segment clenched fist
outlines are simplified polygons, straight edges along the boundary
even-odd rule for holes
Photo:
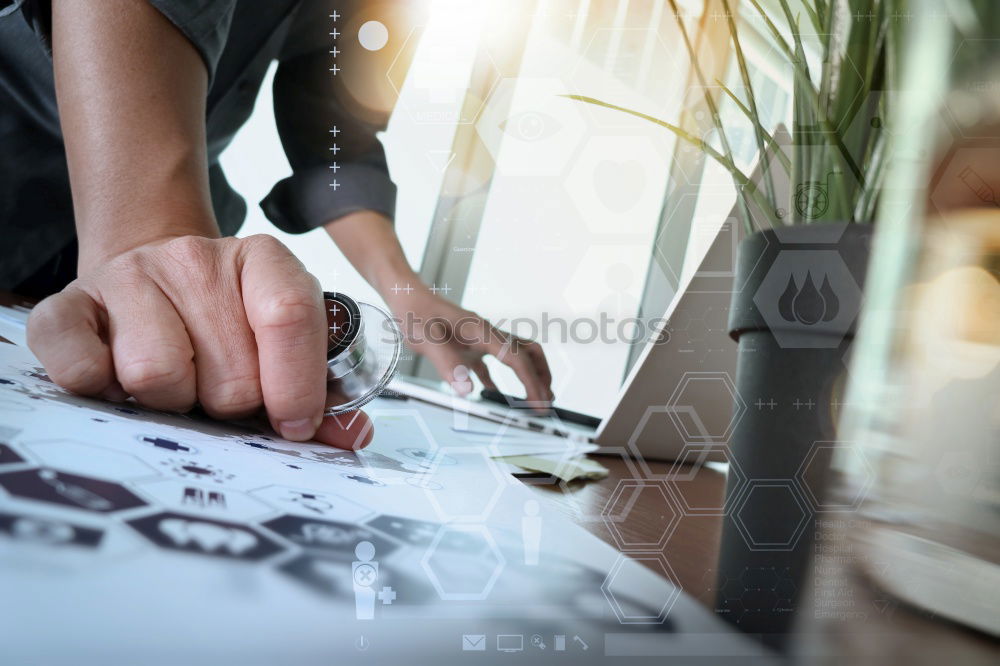
[[[147,244],[123,253],[82,276],[35,307],[28,323],[28,344],[55,383],[77,393],[120,400],[130,396],[150,408],[182,412],[199,403],[210,416],[226,420],[247,417],[263,407],[274,429],[291,441],[314,439],[345,448],[359,448],[371,441],[371,422],[361,413],[322,418],[326,403],[327,320],[319,283],[281,243],[270,236],[260,235],[243,239],[184,236]]]

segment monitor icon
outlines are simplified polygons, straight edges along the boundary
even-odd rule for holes
[[[506,635],[502,634],[497,636],[497,650],[501,652],[506,652],[510,653],[522,651],[524,646],[523,635]]]

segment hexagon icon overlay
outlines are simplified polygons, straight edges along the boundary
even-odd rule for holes
[[[761,567],[745,567],[738,577],[726,578],[719,582],[718,597],[720,601],[716,612],[730,616],[733,622],[740,624],[750,617],[762,614],[769,615],[794,612],[797,587],[794,576],[788,567],[759,566]]]
[[[0,485],[12,496],[91,512],[104,514],[146,506],[144,501],[122,485],[111,481],[69,473],[48,468],[42,468],[10,472],[0,474]]]
[[[621,624],[663,624],[680,594],[680,585],[666,558],[660,553],[646,553],[632,556],[620,555],[602,584],[601,589],[612,610]],[[622,589],[635,589],[635,585],[629,585],[628,579],[636,570],[637,562],[651,563],[671,584],[663,596],[654,600],[648,599],[638,600],[627,597],[622,593]]]
[[[954,72],[967,68],[974,63],[983,63],[976,73],[978,75],[961,82],[963,95],[955,95],[944,108],[953,121],[953,132],[964,139],[981,141],[999,139],[997,125],[984,119],[993,119],[993,100],[991,95],[997,82],[992,78],[993,70],[985,65],[990,57],[1000,49],[1000,39],[982,36],[958,39],[949,69]]]
[[[957,146],[942,158],[942,162],[938,167],[938,174],[930,195],[930,202],[947,227],[949,223],[949,213],[958,209],[972,206],[981,207],[993,207],[1000,203],[1000,194],[997,190],[996,181],[991,169],[996,159],[1000,137],[994,137],[990,140],[983,140],[971,145],[964,143]]]
[[[465,125],[474,123],[482,111],[486,100],[505,74],[512,75],[516,59],[511,58],[511,41],[521,36],[513,32],[519,28],[510,18],[515,15],[502,3],[451,2],[448,10],[453,19],[462,21],[462,30],[451,29],[448,22],[430,21],[424,25],[414,27],[386,71],[387,81],[398,98],[402,97],[403,81],[411,91],[411,100],[415,108],[399,103],[415,124],[450,124]],[[467,62],[474,53],[487,56],[481,66],[474,67],[473,80],[475,90],[470,89],[470,78]],[[408,60],[409,54],[416,49],[419,41],[419,56]]]
[[[575,520],[582,523],[595,523],[604,521],[604,507],[596,507],[586,500],[586,495],[578,492],[585,487],[579,480],[570,482],[553,478],[545,479],[541,485],[556,484],[563,496],[562,500],[572,510]],[[616,447],[602,446],[592,453],[605,457],[613,456],[621,460],[627,471],[627,477],[631,479],[639,479],[643,477],[630,451],[625,447],[614,446]],[[531,479],[521,479],[524,484],[533,485]]]
[[[481,483],[466,488],[460,493],[441,493],[438,486],[422,485],[428,502],[432,505],[440,520],[445,521],[470,522],[482,522],[488,518],[497,504],[505,489],[511,482],[508,475],[501,470],[487,448],[480,446],[448,447],[447,454],[440,452],[436,455],[432,467],[420,478],[425,482],[434,478],[434,472],[440,468],[456,462],[475,468]]]
[[[502,79],[492,93],[476,124],[476,130],[501,173],[516,176],[553,177],[561,175],[571,161],[581,140],[586,136],[586,124],[582,116],[579,104],[564,97],[570,92],[559,78],[545,78],[518,77]]]
[[[133,482],[130,486],[162,508],[232,520],[247,520],[274,512],[268,505],[241,492],[217,486],[201,485],[178,479],[167,479],[163,478]]]
[[[795,482],[816,512],[850,511],[858,509],[864,500],[875,479],[875,471],[869,463],[860,446],[849,443],[830,441],[819,441],[814,443],[796,473]],[[834,476],[841,474],[841,469],[847,472],[847,478],[838,479]],[[836,457],[836,465],[833,469],[831,465]]]
[[[249,562],[260,561],[283,550],[279,544],[248,526],[243,524],[169,512],[163,512],[128,521],[126,523],[156,545],[167,550]]]
[[[690,68],[687,51],[674,42],[669,43],[663,39],[657,30],[637,27],[595,27],[587,43],[583,48],[569,79],[576,91],[584,92],[591,89],[595,80],[605,81],[612,88],[604,97],[611,101],[634,96],[636,89],[631,85],[609,74],[616,64],[609,54],[619,49],[613,45],[642,43],[651,62],[656,63],[655,69],[643,68],[638,74],[638,84],[651,109],[668,109],[682,106],[689,89],[685,84]],[[581,103],[592,124],[601,129],[622,132],[634,127],[639,120],[622,113],[590,104]],[[705,71],[715,71],[712,52],[706,51],[699,54],[699,63]],[[651,86],[649,79],[654,76],[657,83]],[[626,57],[621,57],[620,62],[625,63]],[[649,3],[654,7],[660,3]]]
[[[397,452],[402,454],[402,464],[404,468],[396,471],[422,472],[432,468],[435,456],[440,447],[420,411],[414,408],[390,409],[379,408],[368,410],[369,419],[376,438],[381,442],[391,443],[391,447]],[[361,457],[372,452],[365,449],[358,453]]]
[[[0,465],[12,465],[25,463],[26,459],[11,446],[6,444],[0,443]]]
[[[728,441],[747,408],[727,371],[694,371],[685,373],[667,403],[668,413],[687,442],[724,442]]]
[[[628,552],[651,551],[658,552],[662,550],[673,534],[682,516],[664,482],[629,479],[621,480],[609,499],[602,513],[605,524],[620,549]],[[648,522],[652,521],[656,522],[658,536],[656,541],[646,541],[635,538],[627,529],[628,518],[632,511],[642,511],[643,519]]]
[[[835,250],[793,250],[785,249],[780,251],[754,295],[753,300],[779,345],[784,348],[837,348],[840,344],[843,336],[827,335],[809,335],[817,325],[847,331],[860,312],[862,292],[839,252]]]
[[[666,473],[655,472],[645,459],[639,441],[653,432],[663,433],[660,437],[667,438],[674,436],[702,453],[708,454],[706,459],[720,462],[729,459],[726,443],[746,410],[746,406],[726,373],[687,373],[717,376],[693,385],[687,381],[687,374],[670,400],[686,400],[697,404],[648,407],[631,434],[627,447],[637,461],[645,478],[660,481],[668,481],[676,470],[672,469]],[[721,397],[713,404],[711,400],[713,394]],[[705,419],[714,426],[711,432],[706,425]]]
[[[159,475],[156,470],[138,457],[132,454],[82,441],[61,438],[57,439],[29,441],[22,444],[23,448],[40,461],[44,466],[72,469],[80,474],[119,481]]]
[[[809,507],[800,497],[794,481],[782,479],[754,479],[749,482],[743,495],[738,501],[732,512],[731,518],[750,550],[763,551],[791,551],[808,527],[812,515]]]
[[[684,436],[678,431],[676,425],[677,421],[671,413],[677,408],[656,405],[648,407],[634,429],[627,444],[627,448],[638,462],[642,470],[643,477],[651,480],[664,481],[669,478],[669,474],[655,473],[646,460],[640,449],[639,441],[650,431],[657,429],[667,433],[677,433],[678,439]],[[701,435],[700,440],[704,441],[711,440],[709,435],[698,415],[691,407],[686,407],[685,410],[690,423]]]
[[[641,233],[647,228],[651,219],[655,219],[661,210],[666,177],[666,164],[669,164],[669,147],[642,135],[623,135],[619,136],[593,136],[585,143],[566,178],[566,188],[576,194],[573,199],[580,217],[591,233]]]
[[[390,540],[383,538],[361,525],[333,520],[323,520],[292,515],[284,515],[261,524],[263,527],[304,549],[320,551],[331,557],[338,557],[346,561],[353,561],[354,557],[354,549],[359,542],[366,541],[373,543],[380,556],[386,556],[396,550],[396,546]]]
[[[275,485],[271,485],[251,491],[252,496],[274,507],[295,515],[359,522],[374,513],[369,508],[333,493]]]
[[[666,480],[666,484],[673,494],[684,515],[699,516],[724,516],[729,515],[735,502],[742,492],[747,481],[747,477],[731,454],[727,445],[694,443],[685,445],[672,466]],[[731,493],[724,493],[721,503],[691,492],[689,488],[699,489],[698,485],[689,485],[696,480],[704,465],[709,460],[724,460],[728,464],[727,485],[733,489]]]
[[[0,535],[23,544],[31,544],[45,546],[72,546],[95,550],[100,547],[105,534],[101,530],[73,523],[60,519],[11,513],[0,512]]]
[[[487,598],[506,565],[506,560],[489,531],[484,525],[448,525],[437,533],[421,560],[421,566],[442,601],[481,601]],[[482,552],[473,558],[446,550],[440,546],[452,532],[464,535],[469,540],[474,539],[483,543]]]

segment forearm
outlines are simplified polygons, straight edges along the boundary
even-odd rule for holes
[[[401,293],[413,293],[404,291],[408,285],[411,290],[423,290],[424,286],[417,274],[408,263],[392,224],[389,219],[377,212],[366,210],[349,214],[325,225],[326,230],[353,266],[379,293],[392,307]]]
[[[218,236],[208,186],[205,129],[206,69],[196,50],[176,28],[146,2],[133,0],[52,0],[52,36],[56,90],[67,155],[81,255],[81,275],[124,251],[154,241],[184,235]]]

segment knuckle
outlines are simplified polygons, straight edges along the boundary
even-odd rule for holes
[[[245,251],[271,254],[278,253],[288,253],[287,248],[275,237],[268,234],[255,234],[242,239],[241,243]]]
[[[76,393],[96,393],[103,387],[98,385],[105,379],[101,359],[93,357],[82,357],[74,360],[64,367],[54,367],[46,369],[51,379],[60,386]]]
[[[202,271],[213,268],[216,263],[216,247],[211,239],[194,236],[183,236],[169,241],[163,245],[163,250],[172,262],[175,262],[177,266],[185,270]]]
[[[514,353],[507,356],[508,362],[504,362],[508,365],[518,371],[527,371],[531,369],[530,363],[526,357],[522,355]]]
[[[42,301],[34,307],[28,319],[26,327],[26,333],[29,341],[29,345],[33,347],[35,343],[44,341],[48,334],[61,328],[61,318],[58,306],[53,298],[49,298]]]
[[[311,273],[305,270],[303,274],[304,278],[305,287],[310,293],[317,294],[322,293],[322,287],[320,281]]]
[[[263,400],[259,380],[256,376],[241,377],[225,379],[205,387],[200,392],[200,401],[207,411],[214,416],[226,418],[252,414],[262,406]]]
[[[130,361],[118,368],[117,375],[119,382],[126,391],[133,394],[155,393],[183,389],[190,378],[190,370],[183,364],[166,359],[156,359],[148,358]]]
[[[261,327],[268,329],[299,331],[304,334],[310,332],[309,329],[321,330],[324,319],[322,310],[317,299],[307,289],[296,289],[286,291],[271,297],[263,304],[260,315]]]

